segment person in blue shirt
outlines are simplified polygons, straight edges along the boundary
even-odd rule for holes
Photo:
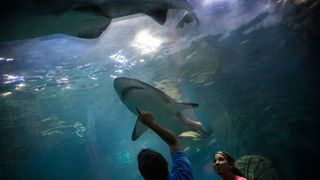
[[[141,111],[141,112],[137,109],[139,113],[139,119],[143,124],[147,126],[155,132],[168,144],[170,151],[172,159],[172,163],[173,167],[169,173],[168,167],[168,163],[163,156],[159,153],[151,149],[143,149],[139,152],[138,157],[138,167],[141,174],[145,180],[194,180],[193,175],[191,167],[191,164],[186,155],[182,152],[179,141],[173,133],[157,124],[154,120],[151,114],[146,112]]]

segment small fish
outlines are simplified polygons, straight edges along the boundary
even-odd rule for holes
[[[185,132],[181,133],[178,137],[183,138],[190,138],[194,140],[200,140],[201,138],[201,134],[200,134],[196,132],[190,131]]]

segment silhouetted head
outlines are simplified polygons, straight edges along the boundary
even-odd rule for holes
[[[168,167],[168,163],[163,156],[159,153],[150,149],[142,149],[139,153],[137,159],[138,157],[138,167],[141,174],[146,180],[166,180],[169,174]]]
[[[229,173],[240,176],[245,177],[235,166],[234,164],[235,162],[232,156],[228,153],[224,151],[219,151],[217,152],[216,152],[213,158],[213,164],[214,168],[219,175],[222,176],[223,176]]]

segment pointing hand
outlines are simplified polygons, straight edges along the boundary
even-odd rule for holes
[[[136,109],[139,115],[138,119],[139,117],[139,119],[144,125],[149,126],[154,122],[154,119],[151,114],[147,112],[141,111],[137,108]]]

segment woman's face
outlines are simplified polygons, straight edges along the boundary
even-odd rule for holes
[[[232,166],[222,154],[218,153],[217,154],[216,153],[213,161],[213,165],[215,170],[218,174],[222,174],[228,171],[231,171],[232,170]]]

